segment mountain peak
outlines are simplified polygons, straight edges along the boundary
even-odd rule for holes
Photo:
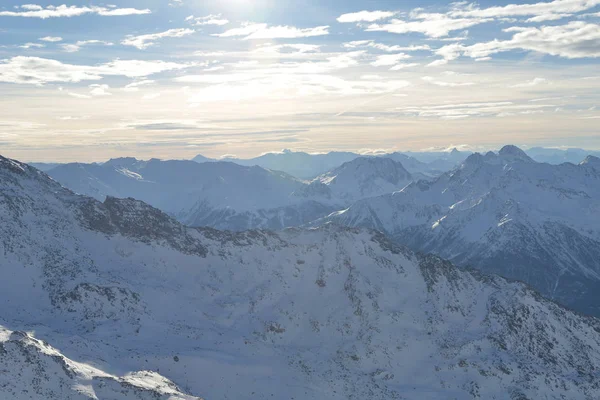
[[[120,157],[118,158],[112,158],[105,162],[104,165],[118,167],[129,166],[139,161],[136,158],[132,157]]]
[[[507,145],[501,148],[498,154],[503,158],[507,158],[513,161],[518,161],[533,162],[533,160],[522,150],[516,146],[512,145]]]
[[[600,158],[599,158],[595,156],[589,155],[579,164],[582,165],[588,165],[596,168],[600,168]]]
[[[213,159],[206,157],[200,154],[198,154],[191,160],[200,163],[214,161]]]

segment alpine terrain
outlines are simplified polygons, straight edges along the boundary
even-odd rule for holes
[[[459,265],[469,265],[483,271],[526,282],[548,297],[579,311],[600,316],[600,163],[600,159],[590,156],[578,165],[567,163],[553,165],[536,162],[515,146],[506,146],[497,153],[473,154],[457,168],[430,182],[422,181],[412,183],[400,191],[359,201],[346,209],[335,213],[316,224],[331,222],[356,227],[367,227],[381,230],[397,241],[419,251],[434,253]]]
[[[302,225],[347,207],[357,200],[398,190],[412,181],[413,177],[399,163],[387,158],[367,158],[359,157],[311,181],[303,181],[285,173],[256,166],[248,167],[229,162],[164,161],[156,159],[145,161],[129,158],[112,159],[102,164],[65,164],[52,169],[48,172],[53,178],[68,188],[78,193],[88,195],[102,201],[108,196],[123,198],[132,197],[143,201],[166,212],[186,225],[201,226],[240,231],[253,228],[276,229]]]
[[[163,212],[140,201],[107,196],[103,201],[72,193],[35,168],[10,159],[0,158],[0,269],[0,301],[4,306],[0,315],[0,398],[23,399],[322,399],[592,399],[600,398],[600,321],[574,313],[538,295],[524,284],[457,268],[436,256],[418,255],[373,231],[330,225],[314,229],[290,229],[277,233],[256,230],[237,233],[183,226]],[[523,173],[519,166],[527,161],[528,168],[546,168],[522,159],[512,148],[475,167],[471,160],[444,180],[451,181],[471,168],[489,170],[487,177],[498,168],[513,170],[500,179],[508,185]],[[477,183],[470,180],[461,186],[468,192]],[[534,190],[552,191],[554,181]],[[578,192],[566,192],[562,198],[576,198]],[[588,169],[588,179],[595,179],[596,170]],[[590,167],[570,165],[569,172]]]

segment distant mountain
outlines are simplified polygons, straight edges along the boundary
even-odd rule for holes
[[[30,165],[42,171],[46,172],[62,164],[58,163],[31,163],[28,165]]]
[[[413,180],[412,175],[404,168],[402,164],[389,158],[360,157],[345,163],[329,172],[319,176],[295,195],[322,201],[332,201],[343,206],[348,206],[358,200],[396,191],[401,189]]]
[[[217,160],[205,157],[201,155],[197,155],[191,160],[200,163],[208,162],[212,162],[217,161]]]
[[[435,151],[405,152],[402,154],[413,158],[423,163],[427,164],[429,169],[433,171],[438,171],[445,172],[454,168],[465,160],[470,155],[474,153],[470,151],[461,151],[455,148],[448,151]],[[424,172],[423,170],[418,172]]]
[[[600,170],[597,157],[590,157],[579,165],[570,164],[554,165],[536,162],[521,150],[513,146],[506,146],[498,153],[472,154],[461,166],[430,183],[424,181],[413,183],[399,192],[362,200],[318,223],[333,222],[350,226],[368,227],[378,229],[419,251],[432,252],[461,265],[472,265],[480,270],[527,282],[545,295],[579,311],[600,316]]]
[[[331,152],[323,154],[312,154],[285,150],[280,153],[268,153],[256,158],[249,159],[227,158],[222,160],[236,163],[240,165],[249,166],[257,165],[264,168],[283,171],[298,178],[311,180],[340,166],[355,159],[368,156],[349,152]],[[444,152],[436,153],[423,153],[428,162],[423,162],[412,156],[422,153],[396,153],[373,155],[369,157],[390,158],[401,163],[410,173],[418,175],[423,178],[437,177],[464,160],[468,154],[462,153],[448,153]],[[198,154],[193,160],[199,162],[215,161]]]
[[[108,196],[123,198],[130,197],[142,200],[168,213],[187,225],[194,226],[207,226],[219,229],[240,230],[259,228],[276,230],[305,224],[348,206],[357,200],[401,189],[414,179],[401,164],[386,158],[361,158],[346,163],[310,182],[300,180],[285,173],[266,169],[256,166],[248,167],[229,162],[160,161],[156,159],[141,161],[134,158],[124,158],[112,159],[103,164],[67,164],[56,167],[48,172],[54,179],[73,191],[90,196],[102,201]]]
[[[282,172],[267,170],[260,167],[246,167],[228,162],[199,163],[191,161],[163,161],[155,159],[142,161],[131,158],[111,159],[102,165],[90,164],[65,164],[49,171],[50,176],[73,191],[90,196],[102,201],[108,196],[124,198],[130,197],[142,200],[176,217],[186,224],[196,226],[208,226],[225,229],[241,230],[259,227],[275,229],[303,224],[337,209],[296,198],[290,195],[307,184]]]
[[[532,147],[525,152],[538,162],[544,162],[552,164],[559,164],[567,162],[578,164],[589,155],[600,157],[600,151],[593,151],[576,148],[560,149],[537,147]]]
[[[311,179],[358,157],[360,155],[349,152],[331,152],[323,154],[310,154],[302,152],[296,152],[288,150],[278,153],[268,153],[258,157],[250,159],[228,158],[223,160],[234,162],[241,165],[251,166],[256,165],[269,169],[283,171],[293,176],[303,179]]]
[[[254,231],[239,233],[187,228],[158,210],[136,200],[108,198],[103,202],[74,194],[34,168],[0,156],[0,305],[0,389],[0,398],[45,400],[82,399],[193,399],[192,395],[213,399],[263,400],[268,399],[435,399],[596,399],[600,397],[600,321],[571,312],[545,299],[521,283],[459,269],[434,256],[417,255],[374,232],[333,226],[307,230],[292,229],[277,233]]]

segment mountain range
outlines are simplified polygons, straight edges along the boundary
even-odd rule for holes
[[[119,197],[130,197],[142,200],[170,214],[189,226],[208,226],[221,229],[238,230],[258,228],[281,229],[286,227],[302,225],[350,205],[355,201],[366,197],[379,195],[402,188],[413,180],[412,175],[405,170],[401,164],[387,158],[370,158],[358,157],[311,181],[303,181],[285,173],[256,166],[248,167],[229,162],[162,161],[157,159],[142,161],[131,158],[112,159],[102,164],[65,164],[47,171],[51,176],[60,183],[78,193],[87,195],[102,201],[108,196]]]
[[[435,256],[417,254],[376,231],[329,225],[312,229],[288,229],[277,233],[266,231],[227,232],[206,228],[190,228],[139,200],[107,197],[102,201],[73,193],[37,169],[0,156],[0,267],[0,301],[5,305],[0,316],[0,397],[14,399],[196,399],[284,399],[479,399],[595,399],[600,397],[600,321],[579,315],[544,298],[524,284],[457,267]],[[526,162],[513,148],[487,159],[489,166],[510,169]],[[590,158],[583,167],[593,179],[595,160]]]
[[[457,168],[430,182],[414,182],[399,191],[363,200],[320,221],[316,225],[332,222],[353,227],[367,227],[380,230],[399,242],[419,251],[434,253],[463,266],[471,265],[487,273],[493,273],[526,282],[550,298],[584,313],[600,315],[600,173],[600,159],[590,155],[578,165],[567,163],[556,165],[536,162],[516,146],[506,146],[497,153],[473,154]]]

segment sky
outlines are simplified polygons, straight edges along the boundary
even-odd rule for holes
[[[102,161],[113,157],[162,158],[189,158],[195,155],[249,157],[283,149],[313,152],[337,150],[366,152],[460,147],[475,150],[495,149],[507,143],[529,146],[600,148],[600,0],[446,2],[429,1],[187,0],[116,0],[110,3],[79,1],[64,3],[3,0],[0,5],[0,154],[25,161]]]

